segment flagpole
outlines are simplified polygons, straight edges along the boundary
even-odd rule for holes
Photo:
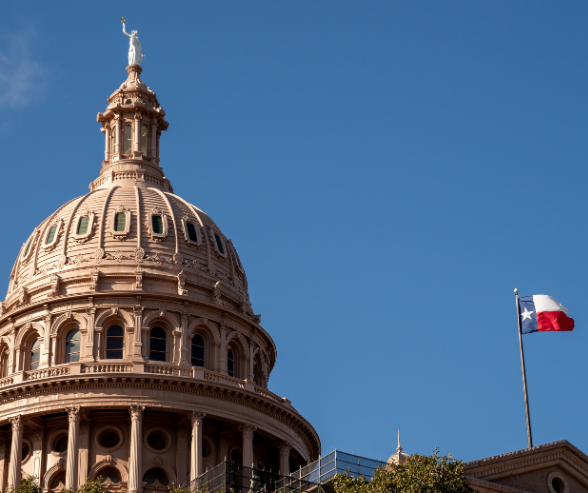
[[[522,338],[522,334],[520,312],[518,293],[518,289],[516,287],[514,290],[516,301],[517,313],[518,325],[519,339],[521,362],[523,383],[524,397],[525,408],[526,416],[527,434],[528,442],[528,449],[533,447],[531,427],[529,406],[526,376],[526,372]]]

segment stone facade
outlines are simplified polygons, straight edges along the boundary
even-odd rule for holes
[[[23,474],[36,476],[47,493],[75,487],[87,479],[102,476],[107,490],[168,491],[172,484],[182,484],[224,460],[286,473],[320,456],[320,440],[315,430],[287,400],[268,391],[268,380],[277,358],[276,346],[251,307],[246,274],[233,244],[207,214],[175,194],[159,163],[159,141],[168,124],[156,95],[141,81],[141,66],[128,66],[126,81],[109,97],[106,112],[97,114],[105,137],[105,157],[99,177],[90,186],[90,192],[65,204],[38,226],[24,243],[13,268],[5,301],[0,306],[0,489],[18,485]]]

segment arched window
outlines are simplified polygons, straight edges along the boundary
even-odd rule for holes
[[[153,214],[152,217],[152,227],[153,233],[158,234],[163,234],[164,230],[163,223],[163,219],[161,215],[157,215]]]
[[[121,477],[120,473],[117,469],[110,467],[111,468],[106,468],[102,470],[98,473],[96,477],[102,477],[102,483],[109,481],[114,484],[119,484],[121,481]]]
[[[28,255],[30,251],[33,241],[33,236],[35,235],[31,235],[26,245],[24,253],[24,255],[25,259]]]
[[[31,344],[30,353],[30,357],[29,370],[36,370],[38,367],[40,362],[40,358],[41,342],[40,338],[38,338]]]
[[[7,347],[6,346],[0,355],[0,378],[4,378],[8,376],[8,368],[9,356],[9,352]]]
[[[230,348],[227,353],[227,369],[229,376],[234,377],[235,377],[235,362],[234,351]]]
[[[192,222],[188,222],[186,223],[188,234],[190,241],[197,243],[198,239],[195,226]]]
[[[116,150],[117,138],[117,129],[116,127],[112,127],[110,131],[110,154],[114,154]]]
[[[65,363],[74,362],[78,362],[80,357],[80,350],[81,334],[78,328],[72,329],[67,333],[65,340]]]
[[[204,367],[204,362],[205,344],[204,340],[202,336],[197,334],[192,337],[192,347],[191,352],[192,366]]]
[[[51,226],[48,232],[45,243],[48,245],[52,243],[54,240],[57,229],[57,225],[55,224]]]
[[[126,154],[131,154],[132,152],[132,125],[130,124],[126,124],[124,128],[124,149],[123,153]]]
[[[107,331],[106,344],[106,359],[123,359],[124,337],[124,330],[121,326],[117,325],[110,326]]]
[[[55,489],[60,487],[61,486],[63,488],[65,484],[65,472],[58,472],[56,476],[51,480],[50,485],[51,489]]]
[[[217,233],[214,233],[214,235],[216,242],[217,247],[219,252],[224,255],[224,250],[222,241]]]
[[[141,151],[146,158],[148,155],[148,147],[149,133],[148,126],[146,125],[142,125],[141,128]]]
[[[233,449],[231,452],[230,457],[231,463],[236,466],[238,466],[242,465],[242,457],[241,452],[237,449]]]
[[[165,329],[158,327],[153,327],[150,332],[150,348],[149,359],[156,361],[166,361],[166,349],[167,335]]]
[[[169,482],[166,473],[162,469],[158,468],[150,468],[145,474],[143,478],[143,482],[149,485],[153,485],[157,483],[163,486],[168,486]]]

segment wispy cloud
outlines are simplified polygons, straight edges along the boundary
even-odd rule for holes
[[[35,60],[31,53],[34,41],[34,31],[29,28],[14,34],[6,36],[0,40],[0,108],[16,108],[28,105],[38,96],[42,85],[45,73],[45,68],[43,64]]]

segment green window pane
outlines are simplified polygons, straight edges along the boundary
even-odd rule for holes
[[[162,216],[156,215],[152,215],[152,223],[153,233],[158,234],[163,234],[163,220]]]
[[[127,124],[126,126],[125,124],[124,135],[124,154],[131,154],[132,152],[132,126],[131,124]]]
[[[84,216],[79,219],[77,233],[79,235],[83,235],[87,233],[89,222],[89,216]]]
[[[24,255],[25,257],[29,254],[32,244],[33,237],[31,236],[28,241],[25,250]]]
[[[53,225],[50,229],[46,239],[46,244],[49,244],[53,242],[57,229],[57,225]]]
[[[221,254],[224,254],[224,250],[223,247],[222,242],[219,236],[215,233],[215,238],[217,246],[218,249]]]
[[[141,151],[146,157],[148,154],[148,129],[147,125],[142,125],[141,128]]]
[[[119,232],[120,231],[125,231],[126,225],[126,214],[124,213],[117,213],[115,216],[115,231]]]
[[[187,225],[188,234],[190,241],[197,242],[197,235],[195,227],[192,223],[188,222]]]

